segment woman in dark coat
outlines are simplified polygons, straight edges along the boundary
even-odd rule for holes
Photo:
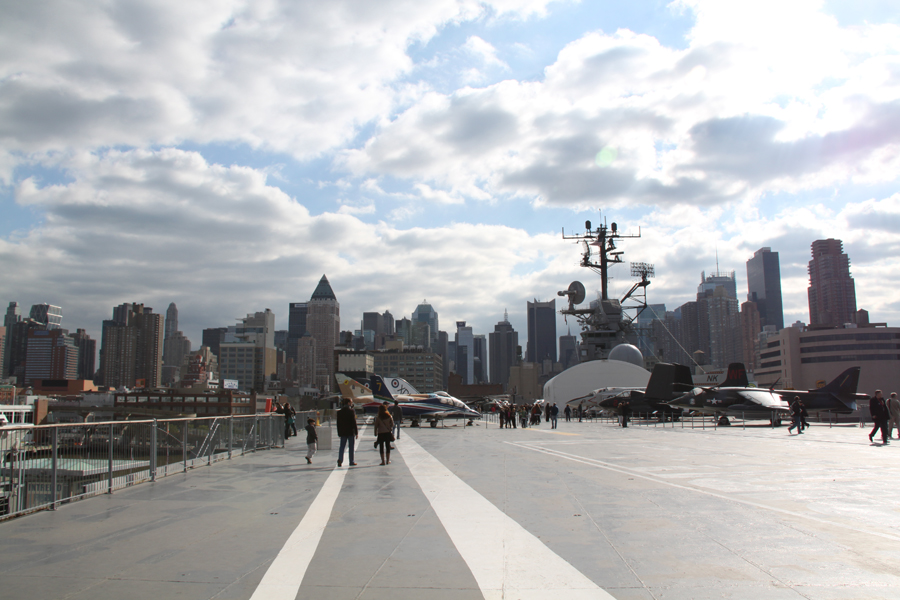
[[[382,460],[381,465],[390,464],[390,443],[393,439],[393,432],[394,422],[386,406],[382,404],[379,408],[378,414],[374,422],[374,426],[376,437],[376,444],[379,448],[380,455]]]

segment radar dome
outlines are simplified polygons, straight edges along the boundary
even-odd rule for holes
[[[615,360],[629,363],[638,366],[643,367],[643,357],[641,352],[636,346],[629,344],[621,344],[614,347],[610,352],[608,356],[608,360]]]

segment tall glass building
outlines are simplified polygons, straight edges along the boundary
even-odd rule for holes
[[[526,362],[540,363],[547,359],[554,363],[557,362],[557,347],[555,299],[547,302],[541,302],[536,300],[527,302],[527,332],[528,338],[526,356]]]
[[[753,257],[747,261],[748,293],[748,300],[756,303],[760,318],[760,326],[764,327],[768,325],[774,326],[776,331],[780,331],[784,326],[783,308],[780,275],[780,265],[778,252],[772,252],[770,247],[763,247],[754,253]]]

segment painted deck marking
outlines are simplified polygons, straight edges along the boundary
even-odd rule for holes
[[[303,518],[272,563],[256,589],[250,600],[295,600],[308,567],[316,551],[347,473],[349,469],[341,468],[332,471]]]
[[[407,435],[403,442],[402,452],[403,458],[460,554],[475,578],[486,600],[544,600],[548,598],[564,598],[568,600],[596,600],[613,599],[610,595],[455,475]]]
[[[789,510],[738,497],[730,496],[690,485],[676,483],[660,476],[655,476],[595,459],[588,458],[572,454],[530,443],[512,442],[505,443],[528,450],[545,454],[631,476],[675,488],[699,493],[720,499],[780,513],[791,517],[803,519],[868,535],[875,536],[894,541],[900,541],[900,536],[846,524],[839,522],[817,517],[807,513]]]

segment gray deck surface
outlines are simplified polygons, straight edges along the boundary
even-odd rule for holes
[[[900,442],[885,447],[867,442],[867,429],[815,425],[801,437],[763,426],[698,430],[560,421],[555,432],[546,423],[535,429],[500,430],[491,426],[404,429],[391,465],[379,466],[369,427],[360,438],[356,467],[349,470],[296,597],[322,599],[484,599],[476,577],[404,460],[403,446],[408,435],[446,468],[599,587],[617,599],[756,598],[864,599],[900,598]],[[0,598],[88,599],[171,598],[248,600],[336,466],[336,450],[319,452],[313,465],[305,465],[303,439],[291,438],[284,450],[265,451],[48,511],[0,523]],[[539,575],[544,567],[511,547],[509,578],[522,568]],[[566,597],[548,589],[545,597]],[[517,598],[514,590],[497,597]]]

